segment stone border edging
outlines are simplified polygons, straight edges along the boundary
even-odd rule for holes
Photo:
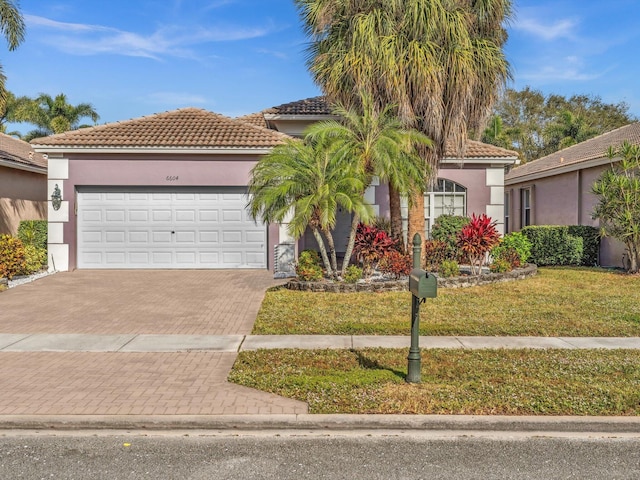
[[[351,284],[344,282],[306,282],[293,279],[284,284],[285,288],[296,291],[328,292],[333,293],[374,292],[403,291],[408,290],[408,283],[407,279],[381,282],[362,282]],[[437,277],[438,288],[460,288],[520,280],[533,276],[537,274],[537,266],[533,264],[528,264],[523,267],[504,273],[485,273],[473,276],[469,275],[454,277]]]

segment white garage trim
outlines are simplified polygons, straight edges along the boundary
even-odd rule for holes
[[[247,197],[244,188],[230,187],[175,187],[171,188],[153,187],[78,187],[77,202],[77,268],[114,269],[170,268],[180,269],[203,268],[266,268],[267,232],[265,225],[254,221],[246,211]]]

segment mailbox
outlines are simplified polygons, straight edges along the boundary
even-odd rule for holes
[[[409,290],[414,296],[421,299],[430,298],[435,298],[437,295],[437,280],[436,276],[432,274],[430,276],[427,271],[420,269],[413,269],[410,274],[409,279]]]

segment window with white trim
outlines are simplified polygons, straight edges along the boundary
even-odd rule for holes
[[[521,199],[521,228],[527,226],[531,225],[531,188],[520,189]]]

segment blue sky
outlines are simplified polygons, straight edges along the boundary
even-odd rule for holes
[[[122,120],[187,106],[200,107],[231,116],[243,115],[284,103],[320,94],[306,70],[305,61],[306,40],[292,0],[21,0],[20,6],[27,25],[26,41],[12,53],[3,46],[0,55],[9,90],[18,95],[36,96],[40,92],[51,94],[66,93],[71,103],[91,102],[101,116],[100,123]],[[640,64],[637,60],[640,41],[640,0],[514,0],[516,16],[509,27],[510,40],[505,51],[513,69],[514,81],[510,86],[519,89],[527,85],[547,93],[600,95],[605,102],[627,101],[634,115],[640,116]]]

